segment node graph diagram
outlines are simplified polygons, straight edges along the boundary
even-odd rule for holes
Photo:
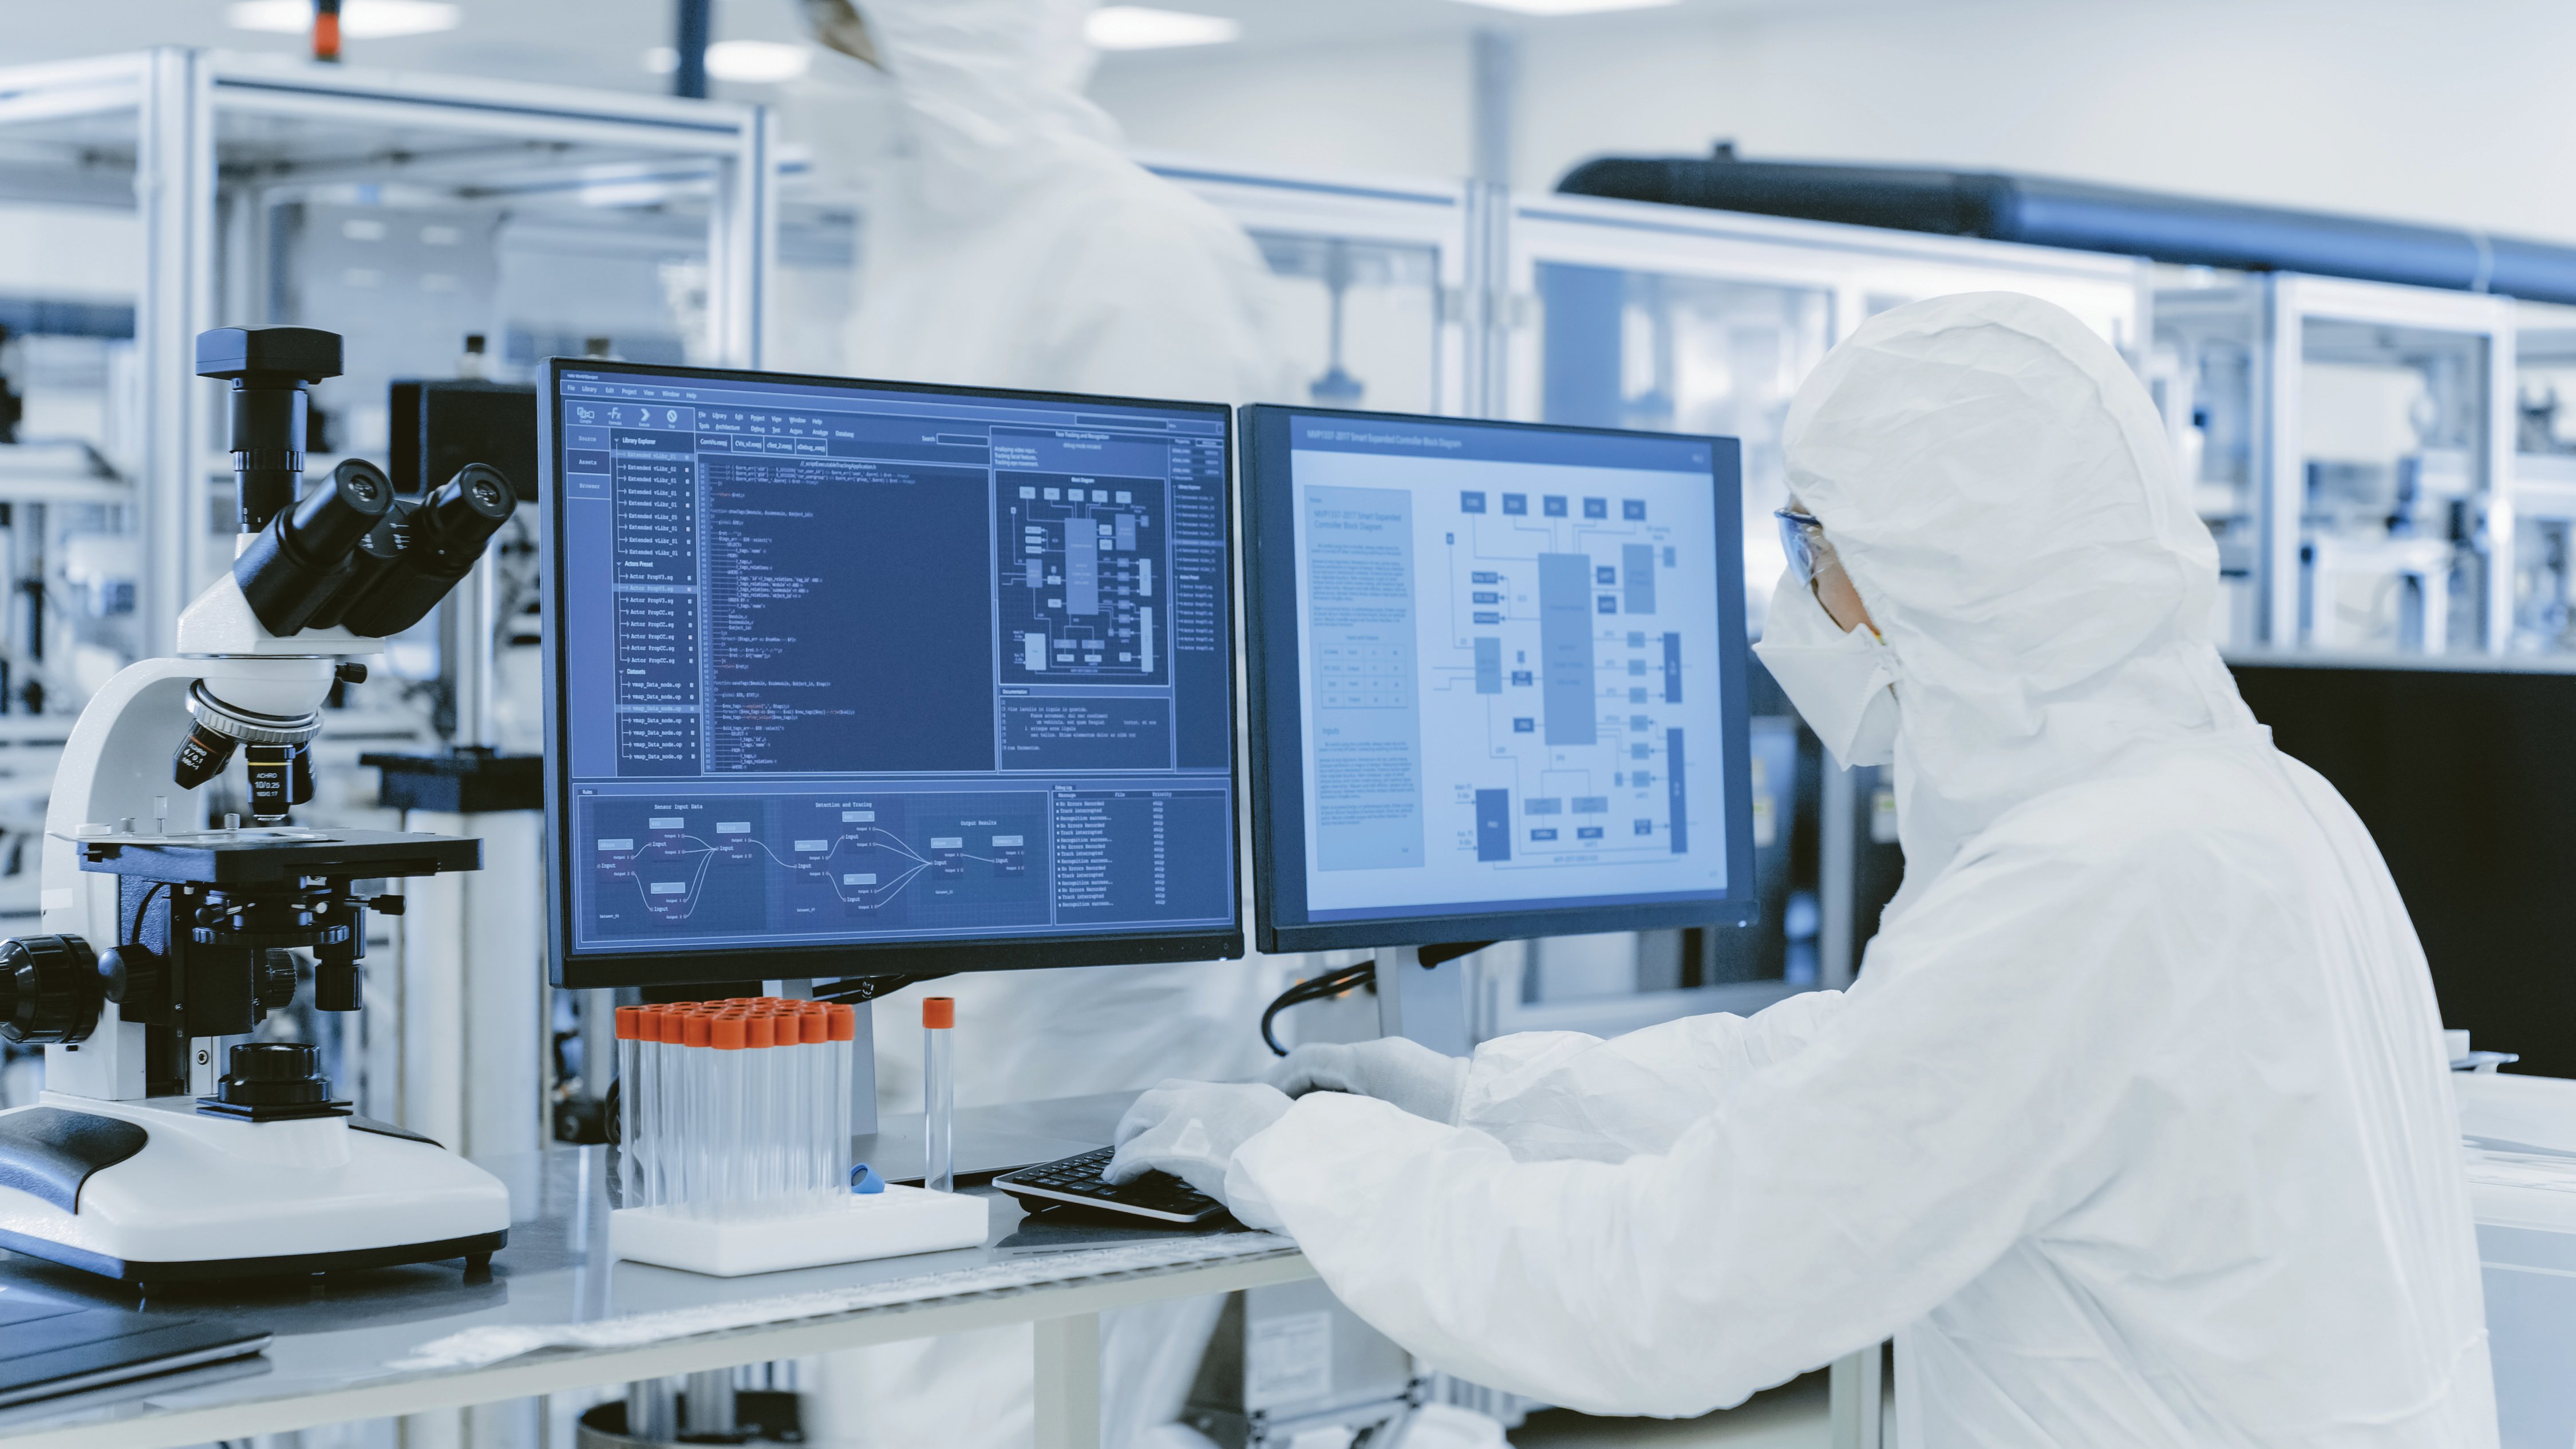
[[[841,934],[857,931],[1008,926],[1047,920],[1048,811],[1044,795],[1034,792],[883,792],[860,795],[596,801],[587,811],[581,836],[589,858],[592,922],[600,934],[622,937],[743,932]]]

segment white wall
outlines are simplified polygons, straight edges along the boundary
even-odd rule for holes
[[[1727,137],[1751,156],[1886,160],[2025,170],[2206,195],[2460,224],[2576,244],[2576,90],[2566,83],[2576,46],[2576,5],[2530,0],[2136,0],[1916,0],[1916,4],[1816,4],[1737,15],[1642,13],[1526,27],[1518,183],[1544,189],[1577,160],[1606,152],[1685,154]],[[1217,51],[1111,58],[1094,89],[1142,147],[1301,167],[1456,176],[1468,166],[1466,43],[1446,39],[1233,56]]]

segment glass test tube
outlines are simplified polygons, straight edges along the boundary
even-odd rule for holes
[[[855,1054],[855,1006],[834,1003],[829,1009],[827,1034],[830,1051],[829,1063],[831,1078],[829,1107],[831,1119],[827,1165],[830,1190],[837,1200],[851,1191],[850,1176],[853,1169],[853,1065]]]
[[[640,1142],[637,1121],[639,1008],[616,1007],[613,1014],[617,1057],[616,1068],[619,1096],[618,1201],[623,1206],[639,1206],[636,1165]]]
[[[828,1174],[831,1157],[829,1135],[834,1118],[830,1109],[831,1073],[824,1068],[830,1050],[828,1009],[817,1007],[799,1011],[800,1053],[803,1075],[798,1091],[809,1109],[805,1167],[800,1179],[800,1190],[816,1209],[827,1207],[833,1202]]]
[[[682,1209],[692,1216],[708,1216],[715,1175],[711,1149],[714,1114],[712,1030],[716,1017],[702,1012],[685,1016],[679,1099],[684,1147],[679,1198]]]
[[[952,1044],[955,999],[933,996],[923,1000],[925,1116],[925,1187],[943,1193],[954,1191],[954,1094]]]

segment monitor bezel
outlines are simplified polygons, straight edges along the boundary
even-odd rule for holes
[[[1723,895],[1680,901],[1318,921],[1308,918],[1302,867],[1305,855],[1303,719],[1295,588],[1294,497],[1289,426],[1291,417],[1332,417],[1379,425],[1410,422],[1433,426],[1701,441],[1709,443],[1719,559],[1742,561],[1741,448],[1734,438],[1257,403],[1237,409],[1244,574],[1242,618],[1246,644],[1256,942],[1262,952],[1301,952],[1752,923],[1759,909],[1752,842],[1745,597],[1742,588],[1718,589],[1721,754],[1728,883]],[[1275,619],[1288,623],[1279,637],[1266,625]]]
[[[1230,553],[1239,558],[1243,539],[1236,523],[1236,445],[1227,404],[998,388],[974,388],[809,374],[552,357],[541,363],[538,375],[542,648],[548,964],[551,984],[566,989],[663,986],[702,982],[937,974],[1234,959],[1245,953],[1242,833],[1248,803],[1236,696],[1243,683],[1234,650],[1226,650],[1226,710],[1230,760],[1229,848],[1234,885],[1230,929],[913,942],[788,944],[665,952],[578,951],[573,948],[567,721],[561,703],[567,676],[556,624],[560,616],[563,524],[562,449],[557,423],[561,375],[567,369],[725,382],[749,380],[933,396],[1140,407],[1203,415],[1219,423],[1225,453],[1221,505]],[[1225,637],[1234,638],[1242,612],[1233,568],[1228,568],[1222,585]]]

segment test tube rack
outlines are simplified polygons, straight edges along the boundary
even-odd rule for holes
[[[854,1012],[847,1006],[769,998],[738,999],[622,1008],[617,1013],[620,1086],[619,1206],[611,1212],[610,1246],[619,1258],[725,1277],[981,1245],[989,1232],[989,1206],[983,1197],[880,1184],[852,1190],[851,1074],[857,1061]]]

